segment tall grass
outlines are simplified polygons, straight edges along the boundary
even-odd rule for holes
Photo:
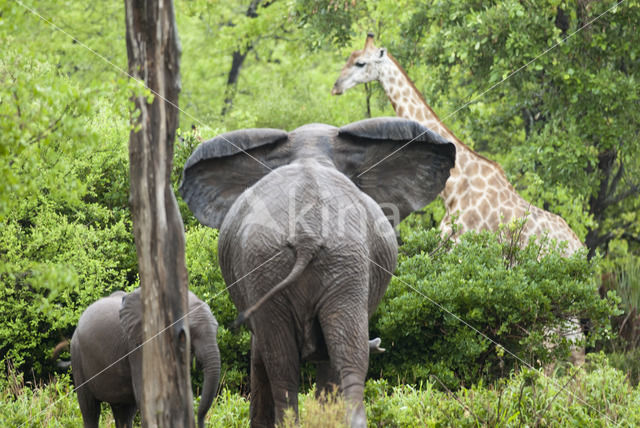
[[[296,428],[300,426],[307,428],[347,428],[347,408],[343,399],[338,395],[337,390],[329,394],[323,395],[321,399],[315,399],[315,387],[307,393],[300,395],[299,400],[299,423],[296,422],[296,418],[294,412],[290,410],[287,411],[284,422],[278,428]]]
[[[623,372],[611,367],[603,355],[594,355],[585,368],[568,369],[565,374],[557,374],[550,378],[544,376],[541,371],[527,370],[516,373],[491,385],[477,385],[452,391],[439,389],[437,379],[419,386],[401,385],[392,387],[384,380],[367,381],[365,399],[369,427],[513,427],[518,426],[541,427],[603,427],[610,426],[631,427],[640,426],[640,389],[631,385]],[[27,385],[21,376],[9,371],[0,378],[0,427],[82,427],[82,421],[69,376],[63,375],[47,384]],[[299,397],[300,408],[299,427],[317,428],[346,426],[345,405],[339,396],[331,395],[323,400],[317,400],[313,389]],[[223,389],[206,417],[207,427],[226,428],[249,428],[249,400],[238,393]],[[101,426],[113,427],[112,416],[104,406]],[[280,428],[295,427],[295,417],[290,411]]]
[[[640,258],[629,255],[618,261],[616,266],[610,274],[603,276],[602,291],[614,290],[620,299],[621,314],[612,318],[612,326],[616,336],[604,344],[610,352],[609,357],[611,365],[623,371],[628,377],[633,385],[637,385],[640,379]]]
[[[0,427],[23,427],[27,428],[36,427],[82,427],[81,415],[73,388],[71,380],[69,375],[62,375],[48,383],[41,383],[35,386],[29,382],[25,382],[23,373],[16,372],[9,363],[6,371],[0,379]],[[112,416],[104,413],[103,419],[109,424],[113,424]]]
[[[632,256],[627,256],[615,270],[616,283],[615,288],[618,295],[621,299],[621,304],[627,313],[635,312],[636,314],[640,308],[640,259]]]

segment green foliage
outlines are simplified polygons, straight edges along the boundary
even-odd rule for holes
[[[249,400],[236,392],[232,392],[228,389],[224,389],[216,398],[210,410],[207,414],[206,421],[206,426],[210,428],[247,428],[250,426],[249,419]]]
[[[67,374],[46,385],[38,384],[27,386],[21,373],[17,373],[11,369],[4,373],[6,365],[2,364],[3,372],[0,378],[6,382],[0,382],[0,425],[6,427],[34,426],[45,427],[61,427],[82,426],[82,419],[73,388],[72,381]],[[113,421],[113,417],[105,419]]]
[[[620,260],[619,264],[614,273],[616,277],[614,289],[621,299],[621,304],[627,313],[640,311],[640,259],[628,255],[625,259]]]
[[[137,266],[128,208],[128,169],[127,138],[129,128],[127,115],[126,92],[108,83],[82,87],[54,64],[60,59],[50,52],[31,51],[29,44],[19,45],[25,34],[7,37],[8,47],[0,55],[0,122],[3,138],[0,154],[0,175],[4,184],[0,190],[0,365],[11,360],[17,369],[37,378],[45,377],[54,368],[49,354],[58,342],[70,336],[81,312],[92,302],[116,289],[123,289],[135,282]],[[14,10],[3,10],[3,24],[13,12],[17,21],[25,17]]]
[[[547,426],[562,427],[589,426],[638,426],[640,422],[640,391],[626,380],[624,373],[611,367],[605,358],[596,356],[586,369],[582,368],[569,375],[546,377],[539,371],[525,370],[493,384],[480,384],[454,391],[443,391],[436,387],[436,379],[425,383],[418,387],[408,385],[390,386],[386,380],[372,380],[367,382],[365,390],[365,402],[369,427],[479,427]],[[10,375],[8,381],[0,382],[0,425],[5,426],[29,426],[52,427],[81,425],[81,416],[68,376],[61,377],[46,385],[39,385],[33,388],[26,387],[20,376]],[[206,417],[206,427],[249,427],[249,400],[237,393],[224,388],[217,397]],[[339,426],[344,420],[344,405],[340,398],[330,397],[328,403],[319,402],[312,391],[299,395],[300,411],[300,426],[304,428]],[[101,419],[108,427],[114,423],[108,406],[103,406]],[[285,426],[290,426],[293,418],[289,417]]]
[[[594,265],[586,260],[583,253],[565,259],[553,247],[543,250],[540,244],[532,243],[522,250],[490,233],[466,233],[455,246],[441,241],[438,230],[423,231],[417,229],[402,236],[404,242],[396,274],[371,322],[372,336],[380,336],[388,352],[372,357],[370,374],[413,384],[429,381],[434,374],[450,387],[469,385],[481,379],[491,379],[508,374],[512,368],[524,365],[511,352],[530,365],[538,367],[554,358],[566,359],[570,344],[557,332],[571,330],[568,323],[572,319],[590,319],[592,327],[589,343],[609,334],[609,316],[615,313],[615,298],[600,299],[593,279]]]
[[[74,326],[82,311],[92,302],[116,289],[124,289],[135,274],[135,252],[129,226],[123,219],[107,227],[99,228],[73,221],[47,207],[43,207],[30,219],[31,223],[26,229],[16,221],[4,222],[0,237],[0,245],[7,250],[0,265],[0,352],[3,364],[8,358],[22,370],[28,371],[39,377],[52,368],[52,363],[49,359],[51,351],[59,341],[70,337]],[[105,221],[112,220],[105,216]]]
[[[52,65],[37,58],[33,58],[23,50],[9,49],[3,51],[0,61],[0,123],[3,139],[0,149],[0,175],[4,184],[0,189],[0,220],[5,219],[14,211],[21,198],[15,198],[16,193],[33,200],[39,192],[45,191],[55,198],[75,203],[84,190],[84,184],[74,175],[70,175],[71,165],[64,161],[65,156],[85,156],[95,141],[96,134],[86,134],[83,120],[76,120],[80,116],[88,115],[91,109],[88,99],[89,91],[81,89],[69,79],[59,77]],[[40,172],[36,175],[24,174],[24,170]],[[81,138],[86,144],[81,147],[75,143]]]
[[[637,386],[640,382],[640,349],[636,347],[622,352],[614,352],[607,354],[608,361],[612,367],[614,367],[624,373],[631,384]]]
[[[469,388],[444,392],[435,387],[436,380],[424,383],[419,389],[408,385],[401,385],[391,388],[385,380],[369,381],[365,392],[367,397],[369,426],[390,427],[430,427],[445,426],[468,427],[486,426],[497,427],[526,426],[554,426],[563,427],[586,426],[636,426],[640,420],[640,414],[634,411],[638,401],[638,393],[628,383],[623,373],[610,367],[602,357],[591,365],[590,370],[577,369],[572,376],[544,377],[540,371],[524,370],[490,386],[479,384]]]
[[[349,51],[361,48],[366,31],[375,31],[378,42],[396,56],[437,113],[464,142],[500,162],[520,193],[534,203],[561,214],[581,237],[605,238],[594,246],[610,251],[609,259],[637,256],[639,227],[637,78],[639,61],[638,2],[629,0],[485,95],[484,91],[607,9],[611,2],[515,1],[434,2],[428,6],[418,0],[346,1],[262,1],[254,17],[247,16],[248,0],[220,2],[176,0],[176,12],[182,45],[181,138],[176,143],[172,183],[176,189],[184,162],[200,140],[241,127],[293,128],[312,121],[340,125],[365,118],[367,97],[363,90],[353,90],[341,97],[330,97],[330,89]],[[59,340],[69,337],[80,313],[88,304],[116,289],[129,289],[137,284],[136,261],[128,209],[128,173],[129,93],[135,84],[125,81],[124,11],[120,2],[30,1],[42,16],[78,39],[80,44],[14,2],[0,2],[0,134],[0,357],[13,360],[19,372],[42,379],[53,369],[48,353]],[[517,365],[507,352],[482,338],[406,286],[405,282],[536,366],[551,357],[542,345],[543,336],[556,345],[553,356],[565,357],[569,347],[551,332],[573,316],[591,318],[594,338],[608,335],[605,323],[613,299],[597,301],[591,277],[595,269],[578,256],[562,260],[554,251],[541,257],[535,245],[509,255],[505,263],[505,245],[492,236],[468,235],[459,246],[442,244],[435,232],[421,232],[437,224],[445,211],[439,201],[400,226],[404,244],[397,276],[372,324],[372,334],[381,334],[388,353],[372,357],[372,375],[430,385],[435,375],[447,385],[468,385],[477,379],[492,379]],[[191,289],[210,305],[220,324],[219,341],[223,362],[223,386],[247,390],[249,334],[226,329],[236,315],[218,269],[216,232],[200,226],[180,199],[187,237],[187,259]],[[396,419],[417,425],[406,411],[426,401],[442,403],[443,413],[428,418],[423,425],[452,424],[451,420],[495,421],[495,425],[535,424],[537,416],[526,419],[497,408],[495,418],[473,419],[443,393],[430,386],[432,396],[414,396],[369,416],[380,426]],[[248,51],[230,113],[221,115],[233,53]],[[242,398],[228,393],[217,404],[243,420],[219,415],[219,426],[246,426],[248,405]],[[373,115],[395,115],[382,91],[374,85],[372,104]],[[477,416],[500,400],[499,393],[476,394],[480,407],[464,402]],[[36,390],[22,393],[22,408],[0,406],[11,414],[29,411],[28,402],[39,403]],[[617,364],[633,374],[631,351]],[[618,374],[604,373],[592,379],[605,385]],[[59,424],[78,425],[78,411],[70,423],[57,413]],[[565,30],[555,21],[563,13],[568,22]],[[622,388],[608,389],[616,401]],[[551,405],[560,421],[567,416]],[[456,113],[471,98],[474,102]]]
[[[307,44],[313,49],[318,49],[324,45],[334,45],[344,47],[355,34],[352,30],[353,23],[367,14],[367,2],[360,1],[318,0],[297,0],[295,9],[300,25],[307,34]]]
[[[612,326],[617,335],[611,340],[604,343],[605,348],[618,353],[623,360],[629,355],[633,357],[640,344],[640,260],[630,254],[613,258],[614,263],[609,263],[606,267],[608,268],[602,276],[602,282],[600,289],[602,294],[612,290],[620,297],[620,306],[622,313],[612,319]],[[638,375],[633,375],[635,379]]]

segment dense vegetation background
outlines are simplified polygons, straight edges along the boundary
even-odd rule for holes
[[[640,65],[640,1],[627,0],[614,7],[615,1],[537,1],[297,0],[175,0],[182,51],[181,133],[176,145],[174,185],[179,183],[182,165],[199,141],[229,130],[248,127],[294,128],[312,121],[340,126],[368,116],[395,115],[379,84],[356,88],[337,98],[330,95],[331,87],[350,51],[361,48],[367,31],[375,31],[378,45],[388,47],[448,127],[469,146],[500,163],[517,190],[532,203],[561,215],[587,244],[586,253],[564,261],[553,251],[541,258],[538,246],[514,250],[504,235],[470,234],[450,252],[434,230],[445,211],[438,200],[400,227],[404,243],[397,275],[371,325],[372,334],[380,334],[389,352],[372,358],[370,375],[390,383],[429,384],[436,379],[448,388],[470,387],[479,381],[492,382],[528,365],[536,367],[569,354],[566,342],[548,333],[574,316],[589,321],[589,349],[601,350],[632,379],[636,374],[640,295],[640,106],[638,84]],[[0,386],[10,385],[14,374],[37,384],[56,372],[49,353],[58,342],[71,336],[78,317],[89,303],[117,289],[133,289],[137,284],[137,270],[128,200],[128,141],[131,92],[141,89],[127,78],[123,5],[118,2],[36,1],[0,0],[0,349]],[[181,202],[187,237],[187,261],[192,291],[208,302],[221,324],[219,343],[223,357],[224,387],[246,393],[249,334],[225,328],[236,316],[217,267],[217,232],[199,225]],[[551,353],[541,345],[543,336],[557,345]],[[487,336],[479,335],[448,312],[455,314]]]

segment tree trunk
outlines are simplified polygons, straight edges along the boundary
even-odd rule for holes
[[[221,111],[221,115],[224,116],[231,110],[237,87],[237,82],[241,68],[249,52],[253,49],[253,43],[248,43],[243,49],[234,51],[232,55],[232,63],[227,80],[227,86],[225,92],[225,98],[223,103],[223,107]],[[245,15],[251,18],[257,18],[257,9],[262,0],[252,0]]]
[[[589,200],[589,212],[593,217],[597,225],[595,228],[588,227],[585,243],[588,249],[588,258],[590,259],[595,256],[597,248],[601,248],[606,252],[608,244],[615,236],[609,231],[602,230],[602,224],[606,218],[606,209],[611,205],[617,190],[617,186],[619,179],[614,178],[619,174],[614,173],[618,152],[614,149],[608,149],[598,154],[597,172],[601,178],[599,187],[596,194],[592,194]]]
[[[139,115],[135,117],[129,145],[131,190],[130,198],[142,293],[144,333],[143,362],[143,384],[141,414],[144,427],[193,427],[194,421],[189,367],[190,351],[187,320],[185,316],[187,309],[187,275],[185,261],[185,239],[182,221],[170,183],[174,139],[178,120],[178,95],[180,88],[179,68],[180,48],[171,0],[125,0],[126,16],[126,34],[129,74],[142,82],[155,94],[150,104],[144,94],[133,97]]]
[[[232,64],[228,75],[227,86],[225,92],[225,98],[223,104],[223,108],[220,115],[224,116],[231,110],[237,87],[237,82],[239,74],[245,59],[252,47],[252,45],[248,45],[244,51],[234,51],[232,57]]]

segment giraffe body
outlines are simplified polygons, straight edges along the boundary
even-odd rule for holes
[[[496,163],[475,152],[460,141],[442,122],[426,102],[406,73],[394,58],[383,48],[376,48],[373,44],[373,35],[369,34],[364,49],[352,53],[333,87],[332,94],[337,95],[358,84],[375,80],[379,81],[398,116],[417,121],[456,145],[456,162],[444,189],[440,195],[445,203],[446,214],[439,226],[444,236],[451,234],[453,217],[457,216],[458,230],[455,237],[469,230],[479,230],[499,231],[499,224],[507,224],[516,219],[527,217],[520,239],[519,245],[524,245],[533,237],[547,236],[559,242],[566,241],[565,255],[570,255],[584,246],[565,221],[559,216],[534,206],[519,195],[507,178],[501,167]]]

